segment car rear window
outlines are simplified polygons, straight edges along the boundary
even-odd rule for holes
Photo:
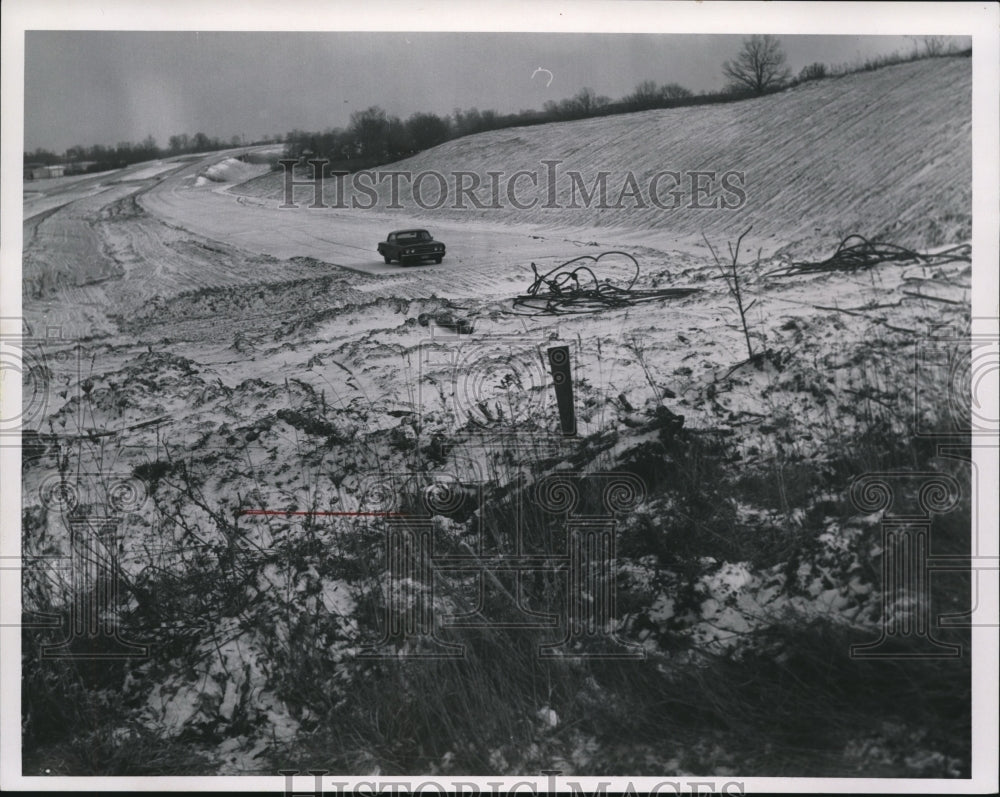
[[[396,240],[406,242],[429,240],[431,236],[426,232],[410,232],[406,233],[401,233],[396,236]]]

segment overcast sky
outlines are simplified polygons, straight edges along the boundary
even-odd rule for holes
[[[403,118],[420,109],[446,115],[457,107],[506,112],[541,107],[546,100],[567,98],[584,86],[617,100],[641,81],[676,82],[696,92],[722,88],[721,63],[739,50],[740,35],[457,33],[362,33],[27,31],[25,43],[25,148],[61,152],[73,145],[113,144],[153,136],[162,147],[172,134],[202,132],[214,137],[246,136],[247,141],[295,129],[316,130],[347,125],[351,112],[376,104]],[[914,47],[913,39],[902,36],[812,36],[780,36],[793,73],[816,61],[834,65]],[[545,73],[535,73],[539,66],[552,72],[551,86]]]

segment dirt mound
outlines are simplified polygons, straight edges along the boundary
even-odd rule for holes
[[[208,181],[219,183],[239,183],[258,176],[269,167],[259,163],[249,163],[236,158],[227,158],[206,168],[202,174]]]

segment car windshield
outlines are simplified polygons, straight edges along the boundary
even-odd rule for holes
[[[426,241],[431,239],[430,234],[426,231],[408,231],[397,234],[396,240],[402,242]]]

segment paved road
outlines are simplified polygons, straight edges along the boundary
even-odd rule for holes
[[[523,292],[532,280],[531,262],[545,270],[564,260],[613,248],[639,251],[633,246],[602,239],[600,249],[590,240],[594,235],[611,236],[607,231],[492,224],[479,220],[438,220],[431,214],[421,218],[387,211],[280,208],[280,203],[228,193],[229,185],[206,181],[202,176],[208,168],[246,150],[241,149],[147,163],[105,174],[43,181],[25,186],[25,312],[39,323],[87,331],[114,328],[109,316],[128,313],[154,297],[167,298],[192,289],[287,281],[325,274],[338,267],[351,271],[350,289],[367,296],[473,298],[501,301]],[[375,248],[389,230],[412,226],[426,227],[449,246],[444,263],[406,267],[385,264]],[[660,252],[645,250],[642,267],[661,271],[667,264]],[[615,264],[607,259],[601,263],[601,277],[631,278],[631,264],[618,263],[628,273],[614,274]]]
[[[586,236],[571,230],[544,230],[522,226],[436,220],[431,212],[421,218],[388,211],[309,209],[307,200],[294,209],[280,209],[279,202],[233,195],[226,191],[227,186],[214,184],[197,185],[197,175],[208,166],[227,157],[220,153],[172,172],[142,196],[140,202],[144,209],[161,219],[195,233],[281,259],[307,257],[370,274],[381,275],[433,270],[450,275],[457,267],[470,266],[489,272],[497,268],[523,270],[532,259],[575,256],[587,242],[572,239]],[[449,247],[444,264],[406,267],[385,264],[375,248],[389,230],[410,227],[426,227]],[[451,277],[446,276],[442,282],[445,286]]]

